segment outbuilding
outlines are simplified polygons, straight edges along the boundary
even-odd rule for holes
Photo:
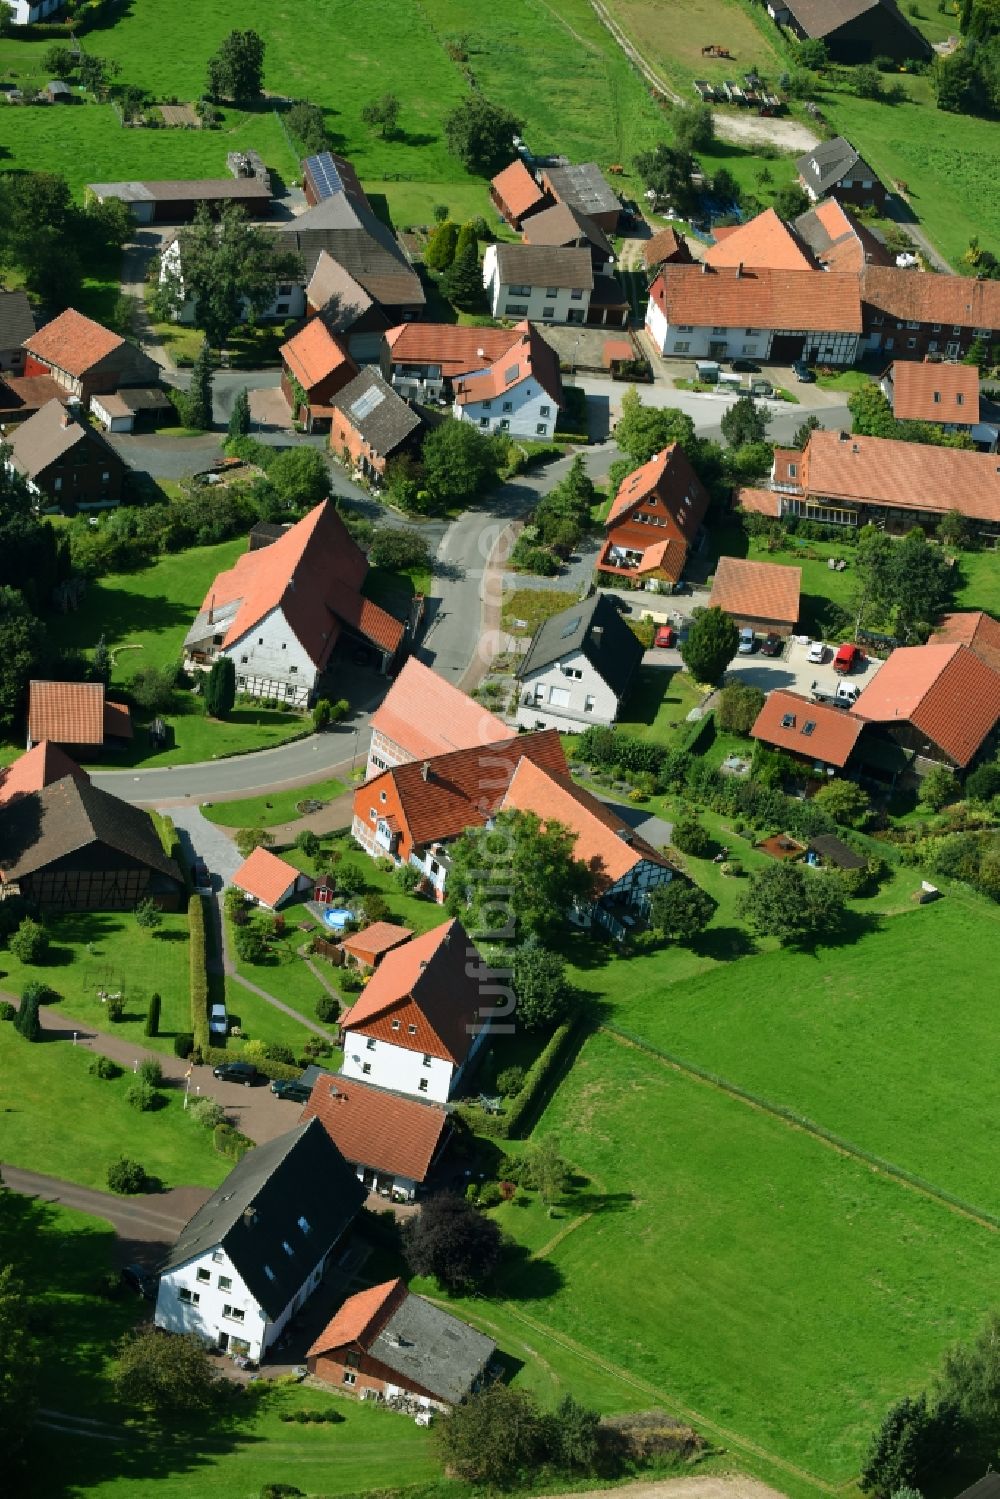
[[[235,873],[232,882],[257,904],[274,911],[298,894],[306,893],[312,888],[312,879],[265,848],[257,847]]]
[[[739,626],[786,636],[791,634],[798,620],[800,608],[801,568],[724,556],[719,559],[708,606],[722,609]]]

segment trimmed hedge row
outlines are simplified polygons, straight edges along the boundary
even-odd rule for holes
[[[707,713],[700,719],[692,722],[678,738],[674,749],[694,754],[703,753],[711,746],[716,736],[716,722],[714,708]]]
[[[526,1073],[524,1084],[503,1115],[489,1115],[468,1105],[461,1105],[455,1111],[474,1132],[495,1139],[517,1138],[519,1130],[551,1076],[576,1029],[577,1021],[569,1021],[557,1028],[543,1050]]]
[[[213,1066],[230,1062],[247,1060],[252,1062],[260,1074],[270,1079],[293,1080],[301,1077],[302,1067],[287,1064],[269,1059],[260,1059],[256,1057],[244,1058],[240,1053],[222,1048],[209,1045],[202,1049],[202,1057],[205,1064]]]
[[[152,810],[150,814],[165,854],[176,863],[184,879],[186,889],[189,895],[193,889],[190,873],[183,856],[182,846],[173,820],[167,815]]]
[[[189,902],[188,913],[190,952],[190,982],[191,1028],[195,1047],[205,1056],[210,1048],[208,1004],[207,948],[204,897],[196,893]]]

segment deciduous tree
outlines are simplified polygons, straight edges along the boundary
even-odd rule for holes
[[[135,908],[136,923],[142,930],[154,932],[162,925],[162,913],[155,900],[150,897],[140,899]]]
[[[470,172],[490,178],[509,162],[514,153],[513,138],[523,130],[523,121],[504,107],[493,104],[476,90],[446,115],[444,122],[445,139],[448,148]]]
[[[859,1485],[864,1492],[873,1494],[876,1499],[889,1499],[901,1488],[916,1488],[922,1491],[926,1483],[954,1453],[957,1430],[954,1409],[929,1407],[926,1395],[922,1393],[915,1397],[905,1397],[890,1408],[874,1436],[862,1468]]]
[[[859,785],[851,781],[835,779],[820,787],[814,798],[814,804],[823,808],[835,821],[844,826],[858,828],[863,827],[870,812],[869,798]]]
[[[738,907],[739,914],[758,935],[776,937],[783,946],[809,946],[837,931],[841,923],[845,898],[842,886],[835,876],[816,872],[783,860],[753,874]]]
[[[388,91],[380,97],[365,104],[360,112],[363,123],[377,130],[383,140],[395,135],[401,106],[398,98]]]
[[[691,943],[710,923],[715,913],[716,903],[710,895],[695,884],[675,876],[668,884],[659,886],[652,892],[650,921],[653,928],[664,936],[681,943]]]
[[[423,441],[424,482],[436,504],[442,508],[461,503],[463,507],[468,507],[497,475],[499,464],[495,443],[467,422],[448,418],[428,432]]]
[[[491,1488],[515,1487],[532,1476],[548,1456],[548,1425],[532,1394],[497,1381],[471,1395],[434,1426],[434,1438],[446,1468],[467,1482]]]
[[[11,952],[18,961],[26,965],[37,965],[45,960],[49,949],[49,938],[45,929],[38,921],[26,916],[9,938],[8,945]]]
[[[498,1225],[482,1215],[464,1199],[448,1194],[437,1194],[426,1199],[419,1215],[406,1221],[402,1237],[404,1255],[413,1275],[433,1275],[445,1289],[457,1293],[472,1291],[487,1282],[498,1266],[501,1252],[501,1237]]]
[[[259,827],[238,829],[234,837],[234,843],[238,851],[244,859],[248,858],[251,852],[258,847],[270,848],[275,843],[275,835],[265,828]]]
[[[448,910],[478,934],[493,940],[507,940],[517,932],[542,934],[561,927],[575,902],[587,903],[592,893],[593,878],[589,868],[572,854],[577,835],[553,820],[544,826],[534,813],[508,809],[495,816],[493,828],[469,827],[452,846],[447,893]]]
[[[165,1336],[151,1324],[145,1324],[126,1335],[121,1341],[112,1376],[118,1398],[125,1404],[140,1410],[153,1419],[185,1412],[209,1410],[217,1398],[217,1376],[203,1341],[193,1334],[173,1334]]]
[[[228,98],[241,105],[251,104],[259,98],[263,90],[263,75],[265,43],[255,30],[233,30],[223,41],[217,52],[209,59],[207,92],[211,98]]]
[[[37,1406],[41,1363],[41,1348],[33,1328],[35,1310],[24,1283],[19,1279],[14,1265],[9,1263],[0,1268],[0,1448],[8,1461],[19,1453],[32,1427]],[[8,1189],[0,1187],[0,1212]]]
[[[573,1002],[573,992],[566,976],[565,964],[558,955],[543,946],[536,935],[532,934],[514,949],[510,961],[511,982],[517,1001],[516,1017],[519,1023],[529,1031],[552,1029],[567,1019]]]

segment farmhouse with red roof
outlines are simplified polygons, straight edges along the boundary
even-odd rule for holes
[[[222,654],[235,662],[238,691],[304,708],[340,637],[344,631],[376,649],[386,670],[402,644],[405,625],[363,595],[362,590],[368,571],[368,560],[350,536],[334,505],[325,500],[276,539],[241,556],[234,567],[217,575],[184,642],[188,667],[206,670]]]
[[[354,1165],[358,1178],[370,1192],[385,1192],[397,1200],[412,1201],[446,1148],[452,1132],[449,1114],[442,1106],[389,1092],[356,1079],[320,1072],[302,1115],[302,1122],[316,1116],[345,1159]]]
[[[419,661],[415,655],[407,659],[382,703],[371,717],[372,734],[366,776],[367,780],[394,766],[458,750],[469,749],[515,737],[517,731],[506,725],[480,704]]]
[[[282,346],[279,352],[282,362],[281,389],[292,413],[303,421],[308,431],[330,431],[333,397],[357,375],[358,368],[342,343],[328,328],[322,318],[313,318]]]
[[[94,394],[115,392],[119,387],[156,385],[161,372],[160,367],[134,344],[73,309],[68,309],[24,341],[25,356],[23,371],[24,376],[51,376],[57,385],[87,405]]]
[[[995,745],[1000,715],[1000,675],[972,646],[956,642],[934,643],[894,650],[872,681],[863,690],[850,711],[865,724],[878,727],[876,732],[867,732],[861,747],[862,755],[879,740],[886,740],[910,757],[918,774],[940,763],[965,770]]]

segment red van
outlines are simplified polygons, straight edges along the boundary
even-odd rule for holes
[[[853,643],[845,643],[840,645],[836,652],[833,663],[833,668],[836,673],[845,675],[852,672],[862,659],[861,649]]]

